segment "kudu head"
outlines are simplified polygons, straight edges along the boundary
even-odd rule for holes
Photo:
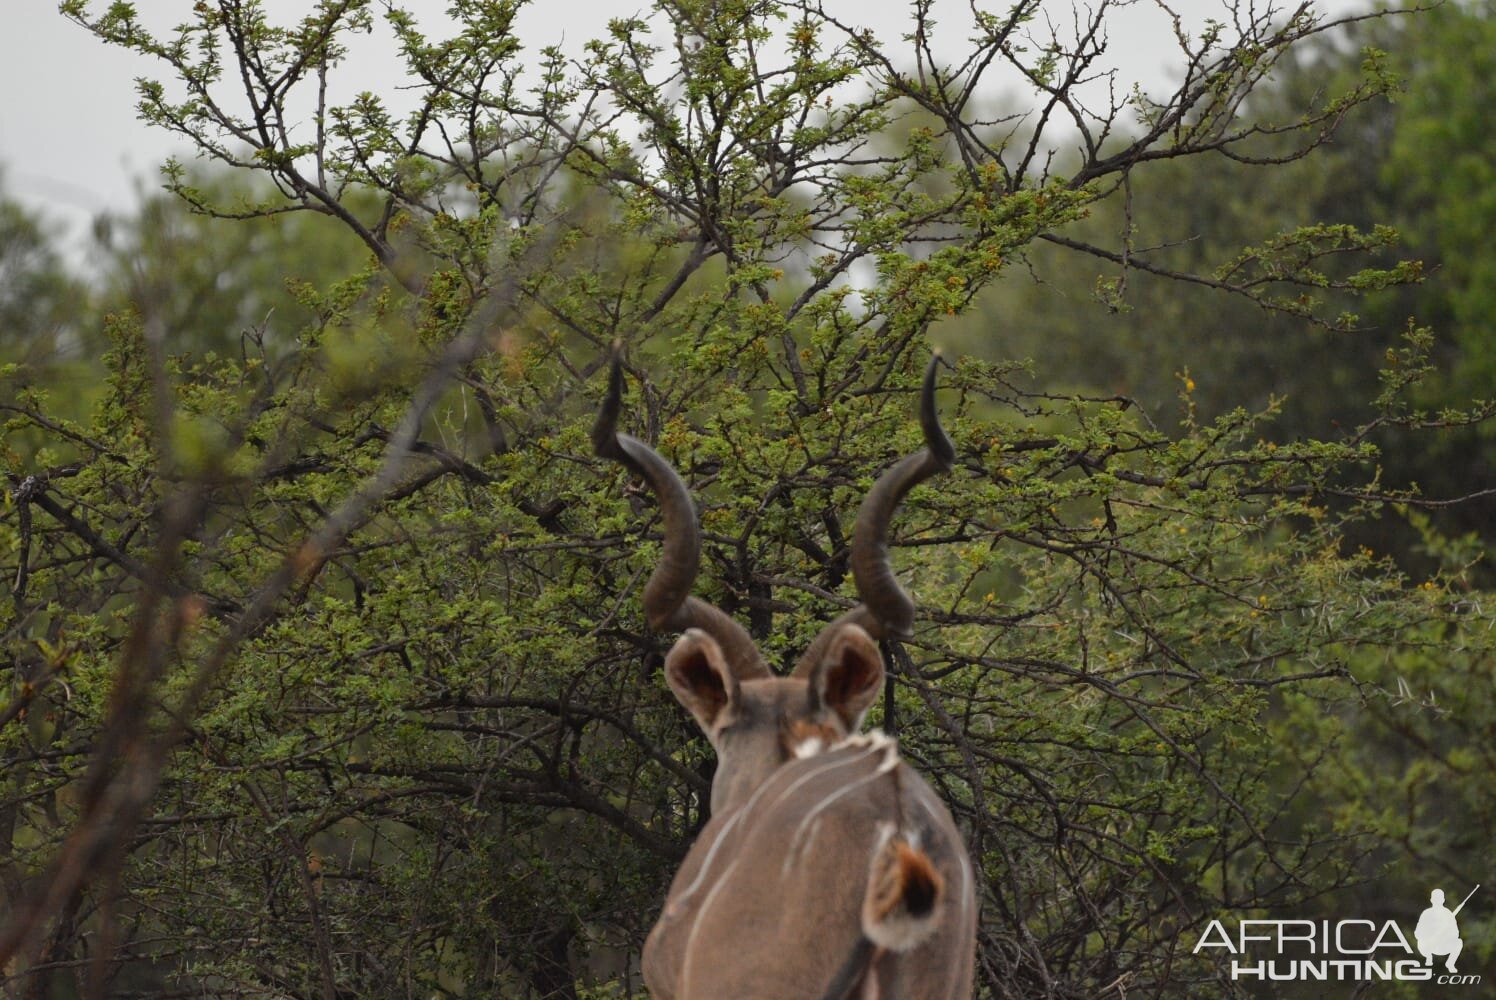
[[[700,530],[687,488],[671,466],[647,444],[616,430],[623,385],[622,367],[615,356],[608,391],[591,435],[597,454],[623,463],[648,483],[661,505],[664,541],[661,559],[644,588],[643,607],[654,630],[684,632],[666,657],[665,674],[671,690],[700,726],[717,752],[719,765],[712,786],[712,811],[718,815],[741,804],[789,758],[820,752],[855,732],[883,686],[884,672],[876,639],[908,637],[913,620],[914,604],[895,578],[888,557],[887,532],[894,509],[912,487],[952,464],[955,450],[938,422],[934,400],[938,355],[926,369],[920,397],[920,417],[926,447],[900,461],[880,477],[861,505],[853,533],[849,563],[861,603],[822,629],[788,676],[774,676],[745,629],[725,613],[689,594],[700,564]]]

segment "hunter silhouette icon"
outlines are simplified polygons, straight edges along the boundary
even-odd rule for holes
[[[1445,895],[1442,889],[1435,888],[1430,895],[1430,906],[1421,913],[1414,934],[1418,950],[1424,958],[1426,964],[1432,965],[1434,955],[1447,955],[1446,968],[1449,973],[1457,972],[1455,963],[1463,947],[1456,919],[1457,914],[1480,887],[1478,884],[1452,912],[1444,906]]]

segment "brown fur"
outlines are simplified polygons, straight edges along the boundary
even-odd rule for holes
[[[920,395],[920,422],[926,446],[881,475],[859,509],[847,561],[861,602],[821,630],[788,677],[775,677],[742,625],[689,593],[701,562],[700,526],[681,476],[649,445],[616,431],[624,379],[616,349],[608,388],[592,434],[595,452],[642,474],[658,499],[664,523],[664,552],[644,589],[644,615],[654,629],[684,632],[665,659],[665,679],[716,749],[719,763],[711,786],[711,819],[677,871],[665,909],[646,942],[640,965],[655,1000],[824,997],[835,1000],[960,1000],[971,997],[977,917],[973,872],[954,821],[931,787],[899,760],[895,741],[881,734],[855,735],[886,680],[876,638],[901,638],[911,633],[915,604],[894,578],[886,546],[889,519],[908,490],[954,463],[954,447],[940,427],[935,405],[935,361],[927,368]]]
[[[812,740],[820,740],[822,752],[831,748],[843,737],[834,726],[805,719],[788,720],[781,726],[780,735],[781,748],[787,756],[796,756],[799,748],[804,744]]]
[[[928,856],[901,836],[893,835],[873,856],[862,916],[864,933],[880,946],[893,951],[905,951],[920,943],[934,930],[936,907],[944,888],[944,880]]]
[[[970,1000],[977,911],[972,874],[957,830],[935,793],[898,758],[893,739],[874,733],[844,739],[817,756],[786,760],[744,798],[716,812],[678,871],[665,910],[646,943],[641,967],[652,995],[660,1000],[790,1000]],[[777,752],[781,724],[775,716],[771,743]],[[743,686],[747,696],[765,693],[752,684]],[[767,713],[747,712],[745,718],[763,718]]]

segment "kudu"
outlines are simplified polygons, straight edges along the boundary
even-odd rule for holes
[[[934,410],[936,359],[927,370],[919,403],[926,448],[904,459],[879,478],[859,510],[849,559],[861,603],[822,630],[788,677],[773,676],[746,630],[724,612],[689,595],[700,562],[700,533],[688,489],[667,462],[643,442],[616,431],[623,375],[615,357],[608,392],[593,431],[594,450],[640,474],[658,498],[664,526],[663,553],[642,595],[651,628],[684,632],[664,660],[667,684],[707,735],[719,758],[711,792],[712,816],[683,862],[643,952],[644,978],[655,1000],[779,1000],[953,998],[970,996],[977,920],[972,867],[952,817],[927,783],[899,758],[895,741],[879,732],[856,735],[864,715],[884,685],[884,668],[875,639],[908,637],[915,607],[892,573],[885,542],[891,514],[911,487],[949,466],[955,454]]]

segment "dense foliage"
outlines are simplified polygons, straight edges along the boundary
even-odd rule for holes
[[[1398,319],[1334,432],[1282,431],[1278,401],[1225,406],[1183,361],[1160,359],[1136,396],[1006,333],[1029,323],[1007,285],[981,294],[1043,242],[1118,266],[1082,288],[1157,330],[1190,325],[1148,277],[1207,287],[1303,340],[1356,329],[1349,301],[1377,308],[1426,275],[1371,218],[1335,218],[1299,201],[1215,226],[1206,194],[1176,199],[1182,222],[1132,192],[1204,164],[1254,160],[1267,177],[1322,160],[1325,140],[1396,86],[1387,58],[1359,55],[1335,89],[1297,87],[1293,59],[1326,28],[1309,13],[1181,33],[1177,91],[1090,104],[1108,2],[1052,38],[1034,1],[980,21],[958,58],[939,57],[924,4],[908,45],[886,45],[811,6],[669,0],[649,20],[619,19],[577,59],[522,51],[510,2],[461,2],[454,36],[435,40],[400,9],[384,15],[418,87],[413,109],[367,93],[337,105],[322,84],[377,16],[373,4],[343,0],[283,28],[254,3],[200,3],[176,35],[150,35],[127,6],[62,8],[104,40],[162,60],[171,80],[141,82],[141,114],[259,181],[169,167],[168,182],[196,217],[157,205],[116,231],[100,316],[72,318],[75,343],[101,346],[96,383],[35,356],[37,308],[8,309],[32,288],[5,276],[0,450],[8,485],[0,526],[5,697],[0,703],[0,965],[16,995],[611,996],[637,992],[637,955],[675,864],[704,819],[711,755],[659,680],[665,637],[644,628],[637,594],[659,545],[652,501],[586,440],[610,344],[626,346],[633,431],[660,447],[695,490],[707,544],[703,594],[747,623],[772,663],[784,667],[850,598],[846,530],[876,473],[917,444],[912,391],[934,340],[964,346],[943,377],[941,408],[960,455],[955,473],[915,492],[896,526],[895,558],[922,607],[914,640],[891,646],[893,683],[875,716],[951,805],[982,874],[981,996],[1219,996],[1239,987],[1191,952],[1204,921],[1223,912],[1316,915],[1348,901],[1401,918],[1381,868],[1395,861],[1398,892],[1438,877],[1480,882],[1493,766],[1492,619],[1472,576],[1476,543],[1445,536],[1380,447],[1486,421],[1433,373],[1431,332]],[[1422,534],[1402,560],[1360,544],[1370,527],[1393,519]],[[1023,83],[1034,108],[1022,122],[981,104],[997,79]],[[1165,258],[1137,247],[1209,232],[1206,257]],[[1489,918],[1463,916],[1471,964],[1490,956]],[[1220,348],[1242,315],[1221,307]]]

